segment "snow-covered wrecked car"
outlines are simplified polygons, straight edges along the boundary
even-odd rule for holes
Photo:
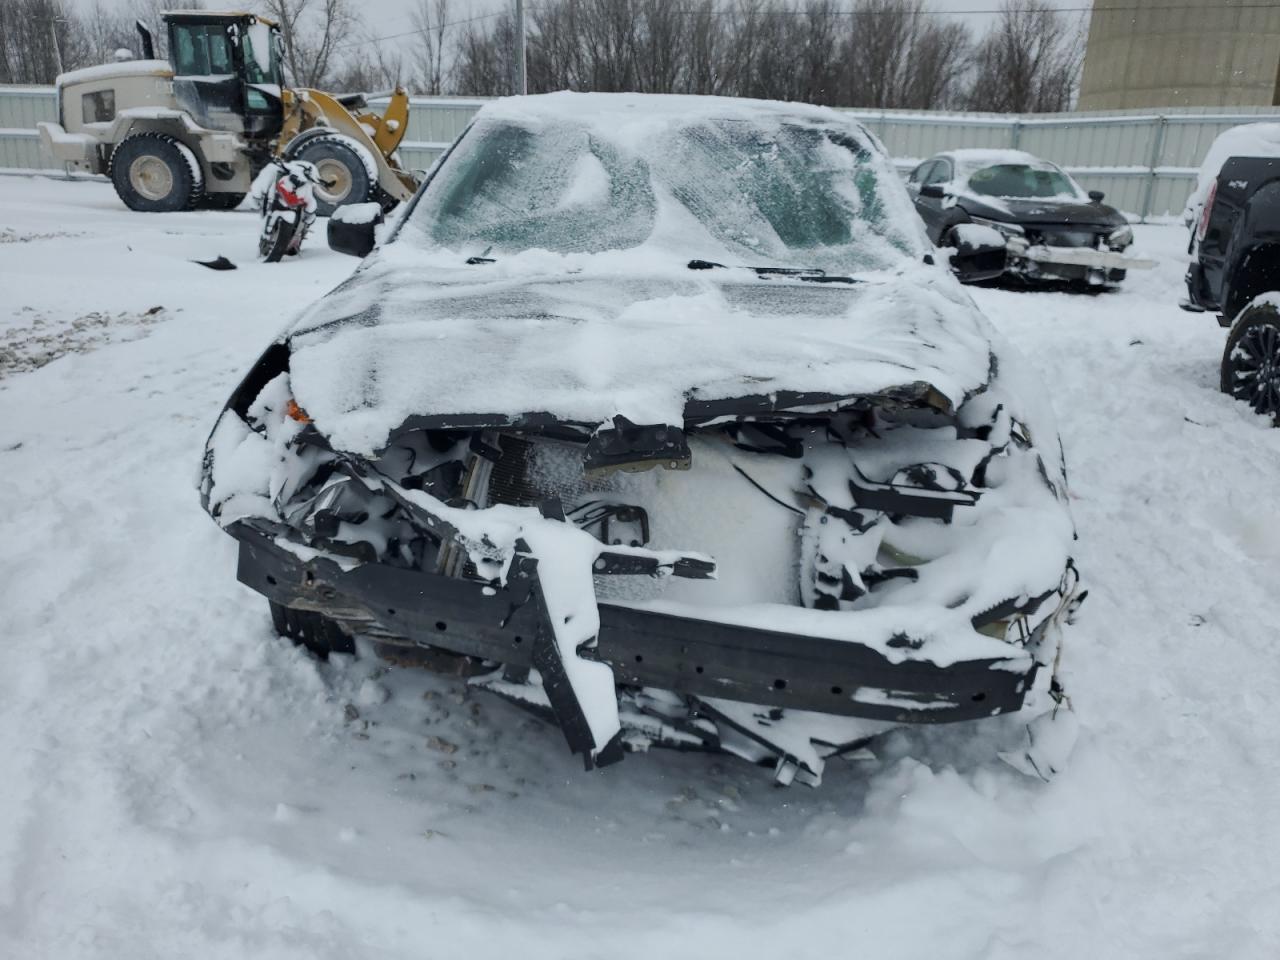
[[[1011,150],[965,149],[943,152],[914,168],[906,182],[932,241],[946,248],[974,242],[970,233],[976,225],[994,232],[1008,253],[1004,274],[1021,281],[1082,283],[1095,287],[1116,287],[1131,269],[1150,269],[1155,261],[1133,257],[1128,251],[1134,237],[1125,215],[1104,203],[1101,191],[1086,192],[1068,173],[1051,163],[1024,152]]]
[[[818,782],[824,762],[894,724],[963,721],[1017,710],[1049,687],[1062,622],[1078,597],[1064,470],[1053,418],[1036,383],[935,256],[883,149],[861,126],[835,111],[792,104],[661,96],[556,94],[490,103],[438,165],[392,235],[348,280],[301,315],[237,386],[208,442],[202,479],[205,508],[240,544],[239,578],[270,600],[278,629],[317,650],[347,649],[362,636],[387,653],[410,648],[456,662],[478,684],[554,719],[589,768],[651,745],[723,750],[775,766],[778,778]]]

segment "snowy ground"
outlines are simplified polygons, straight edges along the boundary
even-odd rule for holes
[[[0,177],[0,951],[2,958],[796,957],[955,958],[1273,958],[1280,939],[1280,726],[1274,718],[1280,561],[1280,433],[1215,390],[1223,335],[1211,317],[1178,311],[1184,233],[1172,227],[1138,228],[1139,248],[1162,262],[1118,293],[1096,297],[974,290],[996,323],[1038,364],[1060,415],[1080,531],[1079,560],[1092,594],[1067,644],[1066,680],[1085,729],[1069,772],[1049,786],[1024,778],[990,757],[1011,728],[1002,722],[890,738],[876,760],[833,765],[821,789],[775,789],[761,771],[723,758],[659,753],[585,776],[557,732],[447,679],[358,660],[321,666],[273,636],[264,601],[234,581],[235,545],[200,510],[193,485],[204,438],[230,387],[291,311],[335,284],[355,265],[314,239],[299,262],[255,265],[253,212],[146,216],[124,211],[106,184]],[[243,266],[217,274],[187,262],[223,254]]]

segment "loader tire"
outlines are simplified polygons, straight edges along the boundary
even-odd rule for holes
[[[109,172],[118,197],[132,210],[142,212],[175,212],[193,208],[203,195],[203,185],[197,164],[193,170],[194,155],[175,138],[161,133],[142,133],[126,137],[112,153]]]
[[[304,647],[320,659],[327,659],[330,653],[355,654],[354,641],[333,621],[319,613],[290,608],[269,600],[273,624],[277,633],[297,645]]]
[[[355,148],[339,136],[321,136],[308,140],[291,155],[291,159],[307,161],[315,164],[319,179],[332,183],[332,187],[317,185],[314,190],[318,216],[330,216],[337,207],[344,204],[368,202],[373,196],[376,185],[365,160]]]

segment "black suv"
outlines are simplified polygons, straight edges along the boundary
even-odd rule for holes
[[[1194,257],[1187,274],[1188,299],[1181,304],[1186,310],[1218,312],[1220,325],[1230,328],[1221,368],[1221,389],[1280,424],[1280,193],[1280,158],[1232,157],[1223,166],[1205,202],[1188,249]]]

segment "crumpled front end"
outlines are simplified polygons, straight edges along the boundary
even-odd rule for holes
[[[1081,282],[1094,286],[1114,286],[1122,281],[1129,270],[1146,270],[1156,267],[1156,261],[1132,255],[1128,250],[1132,242],[1132,230],[1127,227],[1113,228],[1109,227],[1095,228],[1067,225],[1060,227],[1028,226],[1017,234],[1008,236],[1006,246],[1008,258],[1006,272],[1027,281]]]
[[[233,397],[208,441],[202,491],[208,512],[241,542],[240,579],[280,605],[318,612],[387,650],[436,648],[469,658],[477,684],[556,721],[589,768],[654,745],[725,751],[774,766],[780,781],[819,782],[825,759],[857,750],[888,725],[966,720],[1015,711],[1055,663],[1059,630],[1078,598],[1062,463],[1051,425],[1043,438],[1024,415],[993,357],[991,382],[956,409],[925,383],[867,396],[775,395],[688,403],[683,424],[573,423],[549,417],[437,416],[411,419],[374,458],[334,450],[290,392],[287,346],[279,343],[264,356]]]

